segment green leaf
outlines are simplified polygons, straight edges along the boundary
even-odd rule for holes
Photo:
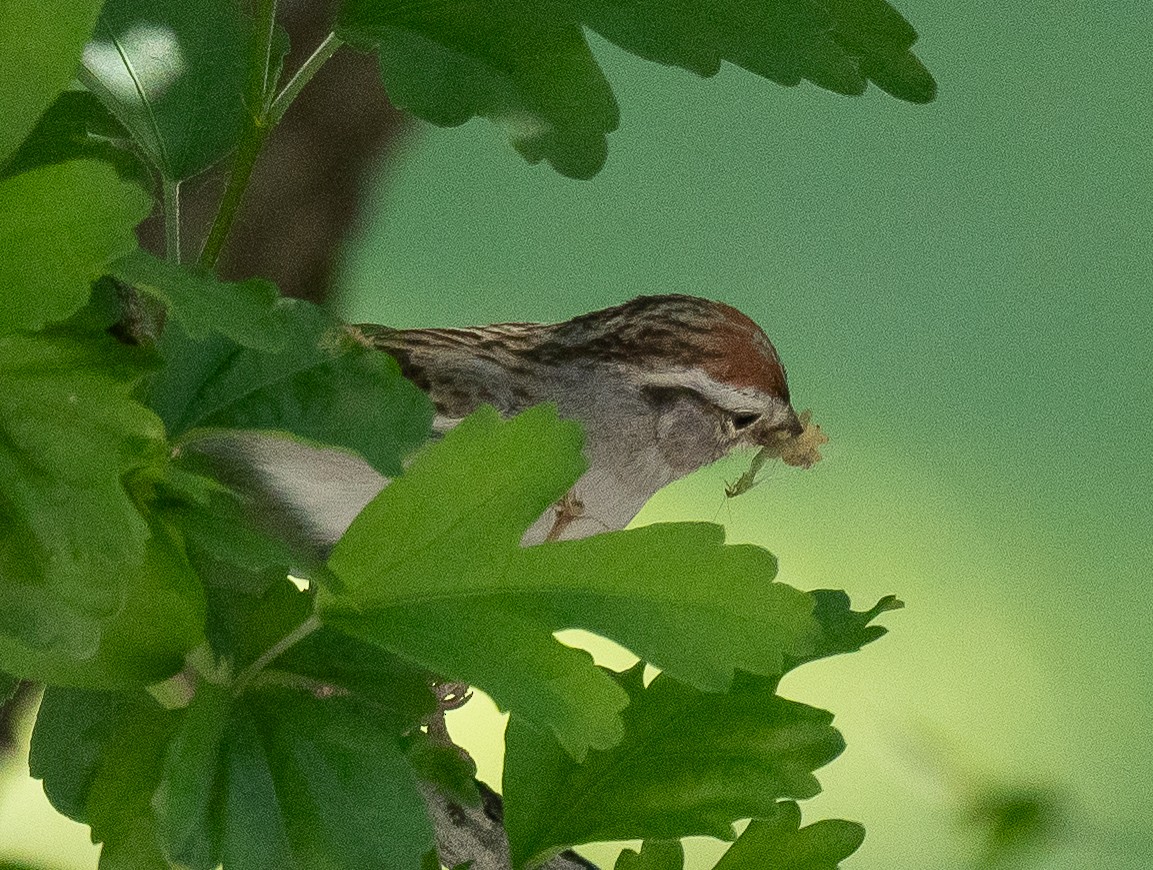
[[[184,267],[161,260],[142,250],[137,250],[114,264],[109,273],[163,303],[172,319],[183,327],[190,338],[199,340],[211,332],[217,333],[244,347],[267,352],[279,351],[284,347],[288,334],[285,309],[276,307],[278,292],[274,283],[260,279],[251,279],[236,283],[220,281],[210,272],[189,266]]]
[[[459,124],[474,116],[485,116],[505,128],[514,147],[531,163],[546,158],[561,174],[588,179],[602,168],[607,151],[605,136],[617,127],[618,111],[611,89],[589,49],[583,28],[592,29],[629,51],[650,60],[682,67],[702,75],[714,75],[726,60],[786,86],[807,80],[840,94],[861,94],[870,79],[899,98],[924,103],[936,94],[933,78],[909,50],[917,34],[885,0],[787,0],[769,5],[741,0],[728,0],[703,6],[690,0],[576,0],[502,0],[481,4],[462,2],[398,6],[385,0],[344,0],[338,23],[338,35],[354,44],[379,50],[383,78],[393,104],[442,127]]]
[[[120,568],[114,577],[121,606],[109,615],[89,616],[46,584],[42,566],[49,557],[32,546],[22,550],[12,536],[0,544],[0,611],[3,619],[0,635],[0,664],[26,678],[55,685],[100,688],[124,688],[157,682],[180,670],[186,652],[203,642],[204,593],[179,541],[163,523],[151,519],[141,564]],[[18,638],[31,637],[34,643]]]
[[[421,856],[432,847],[432,831],[412,772],[393,734],[375,715],[352,700],[338,696],[321,699],[305,693],[272,688],[247,693],[242,702],[229,702],[227,687],[201,686],[171,746],[153,804],[164,849],[169,860],[191,868],[248,867],[408,868],[418,866]]]
[[[607,749],[621,738],[620,712],[627,700],[621,688],[580,652],[556,643],[551,633],[575,626],[599,632],[703,688],[726,689],[737,666],[768,675],[780,673],[786,656],[810,652],[818,627],[811,617],[812,599],[792,588],[770,582],[776,567],[772,555],[755,547],[725,547],[720,528],[701,524],[655,526],[575,541],[520,548],[523,531],[576,480],[584,467],[576,425],[558,421],[554,409],[542,405],[504,423],[491,408],[472,415],[426,452],[362,512],[333,552],[328,565],[344,582],[344,590],[321,589],[317,604],[325,623],[411,660],[447,678],[480,686],[504,707],[553,732],[568,751],[579,759],[589,747]]]
[[[54,682],[105,685],[165,671],[198,633],[198,584],[190,576],[181,544],[142,516],[122,484],[122,476],[165,447],[160,420],[131,397],[136,385],[154,362],[150,354],[101,335],[57,333],[0,336],[0,663],[13,673]]]
[[[0,334],[14,330],[35,330],[50,322],[63,320],[80,309],[89,299],[91,282],[102,274],[107,263],[137,247],[132,230],[149,212],[151,202],[137,185],[120,180],[111,166],[99,161],[80,160],[41,167],[0,181],[0,252],[0,284],[6,295],[0,310]]]
[[[310,695],[269,691],[258,692],[251,703],[276,786],[279,807],[298,867],[362,868],[376,867],[405,870],[419,866],[422,856],[433,847],[433,833],[414,775],[401,750],[396,736],[371,709],[339,696],[320,700]]]
[[[705,693],[661,674],[645,689],[642,684],[642,664],[616,677],[629,694],[623,741],[607,751],[592,751],[582,764],[573,760],[550,733],[514,713],[507,731],[504,783],[505,819],[514,865],[518,867],[578,843],[639,838],[668,840],[696,834],[731,840],[734,820],[770,814],[779,797],[810,798],[821,790],[812,772],[838,756],[845,746],[840,734],[831,725],[831,713],[779,698],[773,691],[774,680],[744,677],[727,693]]]
[[[221,848],[218,781],[221,768],[222,744],[229,717],[232,698],[229,686],[202,681],[166,751],[162,774],[153,799],[157,822],[157,830],[163,852],[171,862],[192,868],[210,870],[219,864]]]
[[[29,763],[32,775],[43,780],[45,792],[55,808],[71,818],[91,825],[93,840],[105,843],[101,857],[101,870],[166,868],[155,837],[151,800],[160,778],[166,749],[182,719],[182,712],[165,710],[143,691],[130,694],[51,688],[46,689],[34,729]]]
[[[795,802],[781,802],[763,818],[753,820],[716,865],[714,870],[836,870],[840,862],[858,849],[866,835],[861,824],[842,820],[825,820],[800,828],[801,811]]]
[[[401,376],[397,363],[386,354],[364,346],[353,335],[317,307],[298,300],[281,299],[277,304],[290,333],[283,350],[273,354],[245,348],[215,336],[195,344],[176,329],[167,330],[160,349],[169,363],[152,387],[152,404],[175,436],[197,427],[214,427],[282,430],[312,441],[353,449],[384,475],[400,475],[403,457],[428,438],[433,412],[427,397]]]
[[[816,600],[813,615],[820,626],[820,635],[812,649],[803,656],[789,659],[786,670],[790,670],[806,662],[834,655],[856,651],[887,633],[886,628],[869,624],[880,614],[903,608],[904,603],[892,595],[883,597],[871,608],[866,611],[852,611],[848,594],[840,590],[820,589],[807,593]]]
[[[0,83],[0,119],[0,164],[22,141],[59,92],[65,88],[75,72],[84,43],[91,32],[102,4],[101,0],[78,0],[65,4],[5,3],[0,18]]]
[[[20,679],[5,673],[0,673],[0,707],[7,703],[15,694],[20,684]]]
[[[479,807],[483,803],[476,779],[477,767],[469,756],[456,746],[435,742],[426,732],[415,730],[405,738],[406,755],[416,774],[422,782],[434,785],[439,793],[468,807]]]
[[[257,678],[256,686],[291,687],[324,695],[341,695],[376,711],[376,715],[399,733],[412,731],[437,708],[430,674],[373,646],[323,627],[279,655]],[[282,573],[259,596],[222,588],[210,588],[209,639],[216,654],[232,663],[234,672],[244,668],[312,615],[313,595],[299,591]]]
[[[621,852],[614,866],[614,870],[682,870],[684,863],[684,850],[679,840],[660,841],[656,840],[645,840],[639,853],[627,848]]]
[[[83,58],[93,91],[125,126],[166,178],[179,181],[205,170],[235,147],[246,117],[244,98],[247,75],[247,25],[239,5],[231,0],[204,0],[193,4],[169,0],[108,0]]]
[[[41,117],[36,126],[6,163],[0,163],[0,179],[5,178],[43,166],[84,158],[102,160],[111,164],[121,179],[137,183],[146,190],[151,188],[153,180],[148,169],[130,148],[130,134],[92,93],[81,90],[64,90]]]

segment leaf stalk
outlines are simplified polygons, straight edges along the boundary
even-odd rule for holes
[[[268,665],[293,646],[320,629],[322,624],[318,615],[314,614],[270,647],[239,674],[233,685],[233,695],[239,698],[251,683]]]
[[[334,33],[330,33],[296,72],[273,102],[269,114],[270,126],[276,126],[294,100],[328,59],[332,57],[342,44],[342,40]]]
[[[180,219],[180,182],[163,177],[162,182],[164,218],[165,224],[166,258],[170,263],[179,264],[181,260]]]
[[[330,34],[305,62],[275,99],[271,98],[277,84],[272,78],[272,45],[276,0],[263,0],[258,4],[256,30],[259,36],[253,49],[253,64],[259,64],[261,75],[254,76],[249,104],[252,111],[251,122],[241,139],[234,157],[232,170],[210,231],[199,258],[199,266],[209,269],[214,268],[230,232],[251,177],[253,169],[268,135],[283,116],[295,98],[343,42],[334,34]]]

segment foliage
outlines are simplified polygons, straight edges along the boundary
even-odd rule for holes
[[[762,548],[725,545],[722,529],[702,523],[655,526],[521,549],[522,533],[582,472],[581,432],[545,406],[506,421],[484,409],[429,447],[432,407],[394,362],[315,306],[280,298],[268,281],[222,282],[211,272],[267,134],[343,39],[380,53],[383,81],[395,102],[440,125],[483,115],[505,126],[519,152],[579,178],[599,171],[618,108],[584,37],[586,27],[642,57],[711,76],[725,59],[784,85],[806,80],[839,93],[859,94],[870,80],[906,101],[930,100],[936,85],[909,49],[916,33],[884,0],[792,0],[771,6],[736,0],[711,5],[525,0],[401,8],[375,0],[344,0],[335,31],[291,78],[281,68],[288,47],[271,0],[258,0],[251,16],[232,0],[71,2],[60,8],[12,7],[0,23],[0,116],[0,281],[7,295],[0,311],[0,698],[25,678],[47,684],[32,742],[31,768],[60,812],[90,825],[105,868],[426,867],[435,846],[424,789],[476,802],[471,767],[423,727],[437,711],[434,682],[454,679],[481,687],[512,713],[504,787],[512,860],[521,867],[591,839],[650,838],[641,854],[624,853],[618,868],[680,867],[679,837],[700,833],[731,840],[737,819],[756,818],[718,866],[832,867],[860,844],[859,825],[827,821],[801,828],[795,803],[820,790],[813,772],[844,748],[830,714],[777,696],[785,671],[826,655],[853,651],[884,632],[871,619],[900,603],[890,598],[859,614],[839,591],[802,592],[774,581],[776,559]],[[393,482],[362,512],[328,558],[273,530],[192,448],[243,431],[353,452]],[[182,262],[180,183],[230,155],[232,173],[197,266]],[[553,637],[574,626],[614,639],[665,672],[645,686],[641,667],[613,674]],[[139,249],[132,230],[154,206],[160,198],[168,243],[163,259]],[[290,569],[312,580],[303,592],[288,580]]]

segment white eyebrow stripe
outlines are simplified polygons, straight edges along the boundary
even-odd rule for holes
[[[754,387],[736,387],[718,382],[701,369],[694,367],[683,367],[644,372],[637,380],[639,385],[656,387],[687,388],[696,391],[718,406],[726,410],[736,412],[752,412],[759,413],[768,404],[772,404],[775,400]]]

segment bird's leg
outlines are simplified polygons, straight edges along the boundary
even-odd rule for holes
[[[559,539],[569,525],[575,520],[583,516],[585,510],[583,501],[577,497],[574,490],[571,490],[553,506],[556,513],[553,525],[546,537],[545,541],[555,541]]]
[[[445,746],[454,745],[448,733],[445,721],[445,715],[448,711],[459,709],[473,697],[466,682],[447,682],[435,681],[432,686],[437,699],[437,708],[425,721],[430,737],[437,743]]]

